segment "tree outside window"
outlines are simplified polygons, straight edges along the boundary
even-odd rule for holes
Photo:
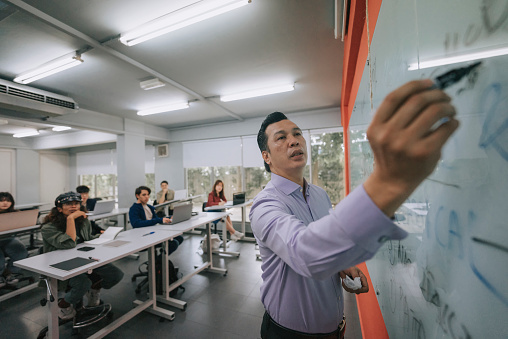
[[[322,187],[328,194],[334,206],[340,202],[345,196],[344,178],[344,157],[343,132],[334,132],[332,133],[323,133],[311,134],[311,157],[312,175],[311,182],[316,185]]]

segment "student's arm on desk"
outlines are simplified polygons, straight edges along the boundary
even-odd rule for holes
[[[53,247],[60,249],[68,249],[76,247],[75,241],[68,235],[64,233],[57,229],[57,227],[50,223],[42,225],[41,232],[43,239],[47,242]]]

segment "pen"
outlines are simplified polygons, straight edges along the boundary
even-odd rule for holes
[[[89,257],[90,260],[99,261],[99,259],[91,257]]]
[[[482,62],[477,62],[471,65],[461,68],[454,69],[435,78],[434,81],[434,85],[429,88],[431,89],[444,89],[456,83],[466,76],[474,69],[478,67]]]
[[[142,235],[145,236],[155,233],[153,230],[152,232],[150,232],[146,234]]]

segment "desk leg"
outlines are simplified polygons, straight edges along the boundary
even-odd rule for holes
[[[241,231],[244,235],[246,232],[245,228],[246,218],[246,206],[244,206],[241,208],[242,212]],[[255,238],[252,237],[248,237],[244,236],[244,238],[240,240],[243,241],[250,242],[254,242],[256,241]]]
[[[239,252],[233,252],[227,251],[227,236],[228,232],[226,227],[226,223],[223,223],[223,231],[222,229],[223,237],[223,250],[221,251],[220,249],[218,250],[213,251],[213,253],[218,254],[225,254],[235,256],[237,257],[241,255],[240,254]]]
[[[149,299],[145,303],[135,299],[134,304],[136,305],[141,306],[148,312],[170,320],[174,320],[175,314],[174,312],[161,308],[157,307],[156,302],[156,290],[155,267],[155,254],[154,245],[148,249],[148,285],[149,289],[148,294]]]
[[[55,297],[55,301],[50,302],[50,296],[48,291],[47,295],[48,305],[49,310],[48,319],[48,337],[53,339],[55,338],[59,338],[59,328],[58,311],[59,313],[58,304],[58,280],[54,278],[49,278],[49,285],[51,291]]]
[[[227,275],[227,269],[217,268],[216,269],[213,265],[213,256],[212,258],[213,253],[211,243],[211,223],[207,223],[209,224],[206,224],[207,234],[207,242],[208,240],[207,249],[207,255],[210,266],[209,266],[208,270],[214,273],[222,273],[224,276]]]

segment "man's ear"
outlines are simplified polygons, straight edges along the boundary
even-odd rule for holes
[[[264,161],[265,161],[269,166],[271,162],[270,157],[270,153],[267,151],[262,151],[262,156]]]

